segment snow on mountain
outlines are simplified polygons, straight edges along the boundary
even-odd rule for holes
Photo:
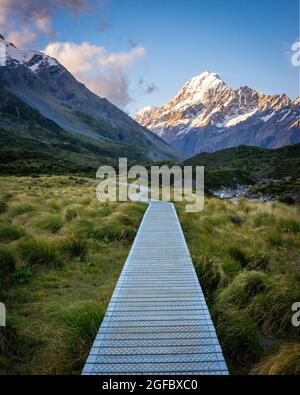
[[[38,51],[22,49],[16,48],[15,45],[7,41],[0,35],[0,66],[8,66],[6,65],[15,66],[20,65],[20,64],[28,66],[33,72],[37,71],[40,67],[45,66],[57,66],[58,62],[54,59]]]
[[[153,131],[174,147],[185,152],[189,156],[205,150],[212,151],[241,144],[256,145],[267,147],[276,147],[285,144],[300,142],[300,134],[295,121],[295,117],[299,119],[300,109],[300,102],[299,98],[292,102],[285,94],[272,96],[265,95],[245,86],[233,91],[217,74],[206,71],[187,82],[176,94],[171,100],[161,107],[147,107],[136,113],[135,120]]]
[[[224,125],[221,126],[227,128],[238,124],[246,120],[255,114],[258,110],[259,109],[255,109],[255,110],[250,111],[240,115],[233,115],[233,116],[226,119],[226,117],[225,116],[226,121]]]
[[[211,74],[206,71],[200,75],[193,78],[187,83],[184,86],[171,101],[169,104],[171,106],[175,103],[174,110],[183,110],[191,106],[207,102],[208,94],[213,95],[221,89],[223,89],[225,85],[223,81],[221,81],[217,74]]]
[[[151,112],[151,111],[156,108],[152,106],[147,106],[142,108],[135,114],[137,115],[143,117],[141,116],[146,116],[146,114]]]

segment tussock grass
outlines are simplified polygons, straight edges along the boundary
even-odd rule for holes
[[[50,215],[48,215],[38,221],[38,225],[37,225],[39,229],[48,231],[51,233],[56,233],[62,228],[63,224],[63,223],[62,219],[58,216]]]
[[[222,341],[222,345],[225,356],[229,359],[229,363],[233,369],[240,367],[240,364],[246,367],[258,361],[262,354],[262,349],[259,330],[256,324],[244,311],[235,309],[235,308],[228,306],[226,310],[222,310],[217,316],[216,323],[217,332]]]
[[[230,257],[241,265],[242,268],[246,267],[249,263],[249,255],[247,251],[242,247],[239,246],[235,244],[232,244],[227,247],[227,252]]]
[[[6,197],[2,193],[2,199],[6,202],[5,211],[0,214],[0,228],[8,225],[22,233],[22,237],[0,242],[0,286],[1,300],[7,305],[8,325],[5,329],[5,336],[0,335],[0,373],[27,374],[79,374],[83,366],[129,251],[131,244],[147,205],[131,203],[99,203],[95,197],[96,184],[88,183],[79,184],[63,176],[42,176],[38,178],[26,177],[2,177],[1,183],[5,191],[10,191],[10,198]]]
[[[93,236],[96,240],[105,242],[120,241],[131,242],[134,240],[136,233],[136,228],[135,228],[131,226],[122,225],[111,223],[102,226],[94,229]]]
[[[11,276],[11,275],[14,271],[16,266],[16,258],[15,256],[9,247],[0,245],[0,285],[5,283],[10,280]],[[0,293],[1,295],[1,291],[0,289]]]
[[[5,200],[4,199],[0,199],[0,214],[2,214],[6,212],[7,208],[7,204]]]
[[[25,234],[24,230],[19,227],[16,226],[8,223],[2,223],[4,224],[0,224],[0,242],[7,242],[20,239],[20,238],[24,236]]]
[[[82,260],[86,258],[88,251],[88,245],[87,240],[75,234],[73,234],[63,239],[61,243],[61,247],[62,251],[66,253],[71,258],[78,258]]]
[[[31,212],[35,209],[34,208],[32,205],[26,203],[22,204],[22,203],[10,207],[8,214],[12,217],[13,217]]]
[[[281,346],[278,352],[265,358],[254,368],[251,371],[252,374],[265,375],[300,375],[300,344],[298,343],[290,344],[285,344]]]
[[[65,215],[65,220],[68,222],[72,221],[74,219],[78,216],[78,213],[76,209],[74,208],[68,208]]]
[[[195,266],[196,272],[201,282],[202,287],[204,292],[207,296],[211,295],[217,288],[220,282],[222,275],[220,264],[216,261],[211,258],[208,258],[204,256],[193,256],[192,258]]]
[[[282,352],[277,350],[282,345],[291,343],[299,346],[299,331],[291,325],[291,305],[300,299],[300,237],[299,233],[300,215],[299,207],[291,207],[281,203],[267,204],[249,201],[242,199],[237,203],[226,201],[219,201],[214,198],[206,198],[204,210],[200,213],[186,214],[180,203],[178,211],[186,238],[192,255],[195,268],[206,297],[231,373],[278,374],[287,354],[281,360]],[[282,367],[282,372],[296,372],[294,362],[298,358],[291,356],[291,368]]]
[[[29,364],[34,355],[35,350],[40,346],[40,341],[36,338],[32,337],[31,334],[23,330],[24,326],[26,326],[26,319],[18,314],[11,312],[7,314],[6,321],[6,327],[0,327],[0,370],[2,374],[13,374],[28,373],[28,370],[20,370],[19,364],[15,363],[15,359],[17,356],[17,361],[20,363],[22,359],[25,364]]]
[[[5,210],[0,215],[0,224],[13,226],[25,234],[18,238],[0,242],[0,279],[2,270],[7,280],[0,287],[1,299],[7,306],[9,327],[4,336],[0,336],[0,372],[20,374],[76,374],[80,372],[113,291],[146,207],[140,203],[100,203],[95,198],[95,185],[91,183],[80,184],[64,176],[42,177],[37,178],[25,177],[2,177],[1,183],[5,191],[9,191],[10,196],[0,198],[6,203]],[[280,374],[297,372],[298,354],[286,347],[299,347],[299,334],[291,323],[291,305],[300,299],[300,255],[299,208],[277,203],[272,205],[241,200],[236,204],[207,197],[202,213],[186,213],[183,204],[177,205],[179,215],[199,279],[205,293],[226,359],[232,373]],[[64,225],[53,234],[49,228],[40,229],[39,222],[48,217],[60,218]]]
[[[281,218],[279,222],[279,228],[284,232],[300,233],[300,221],[288,218],[288,219]]]
[[[24,261],[28,265],[35,268],[42,266],[46,266],[56,268],[60,268],[63,264],[63,260],[59,252],[57,245],[52,241],[44,239],[30,239],[19,242],[18,249],[20,256]]]
[[[72,361],[72,372],[76,371],[80,372],[90,350],[91,345],[95,338],[105,313],[97,301],[90,301],[86,302],[81,302],[64,307],[55,314],[55,319],[61,327],[65,328],[65,340],[70,361]]]
[[[254,226],[258,227],[265,226],[271,226],[276,224],[276,219],[275,215],[267,212],[258,212],[254,219]]]
[[[77,224],[75,229],[74,230],[76,233],[77,234],[82,237],[92,237],[94,233],[94,224],[92,221],[86,220],[80,220]]]
[[[279,337],[283,337],[287,336],[291,339],[297,337],[298,331],[291,323],[291,307],[294,302],[300,300],[300,290],[298,282],[293,279],[288,279],[278,275],[270,278],[270,283],[265,292],[257,296],[248,308],[249,314],[253,316],[264,334],[268,336]]]
[[[268,277],[266,274],[258,272],[252,271],[254,272],[240,272],[228,286],[219,293],[217,297],[216,304],[220,306],[230,304],[240,307],[247,307],[253,298],[266,290]]]

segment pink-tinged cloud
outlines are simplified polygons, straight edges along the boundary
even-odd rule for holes
[[[22,28],[22,30],[18,31],[11,31],[7,37],[6,36],[7,41],[11,42],[18,47],[26,47],[36,40],[37,36],[37,33],[30,30],[25,27],[26,28]]]
[[[145,56],[145,50],[142,46],[133,48],[127,52],[119,53],[110,53],[104,47],[98,46],[85,42],[78,44],[67,42],[55,42],[48,45],[44,50],[46,54],[57,59],[63,65],[81,82],[85,84],[89,89],[98,95],[107,99],[119,107],[124,108],[132,101],[129,92],[130,84],[129,71],[137,61]]]
[[[0,31],[9,35],[15,35],[19,34],[19,42],[21,42],[20,36],[24,30],[27,30],[27,38],[23,40],[26,43],[33,43],[37,37],[37,33],[49,35],[53,34],[52,27],[52,21],[55,13],[64,10],[75,15],[81,13],[90,11],[94,7],[105,5],[107,0],[25,0],[0,0]],[[29,40],[31,37],[31,42]]]

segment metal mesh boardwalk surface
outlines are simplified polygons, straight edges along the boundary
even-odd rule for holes
[[[164,202],[151,202],[144,217],[111,299],[110,303],[82,373],[86,375],[117,374],[162,374],[166,375],[183,374],[228,374],[228,372],[210,315],[193,266],[180,224],[173,204]]]

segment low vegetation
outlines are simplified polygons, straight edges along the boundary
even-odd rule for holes
[[[42,176],[40,177],[1,177],[1,183],[3,192],[0,199],[0,300],[6,304],[7,312],[7,326],[0,329],[0,374],[79,374],[95,337],[123,265],[146,207],[139,203],[106,204],[98,202],[95,197],[95,183],[81,183],[77,177],[57,176]]]
[[[299,346],[299,329],[292,325],[292,304],[300,300],[300,206],[291,207],[281,203],[265,204],[241,199],[238,203],[209,198],[202,213],[186,214],[182,206],[177,207],[198,276],[209,305],[223,351],[231,372],[237,374],[299,374],[300,361]]]
[[[284,203],[289,204],[300,203],[300,144],[296,144],[275,149],[266,149],[257,147],[245,146],[240,146],[222,150],[212,153],[201,153],[185,161],[184,165],[192,165],[205,166],[205,185],[208,190],[213,190],[222,187],[232,187],[238,185],[252,185],[250,192],[256,195],[272,196],[278,198]]]
[[[146,207],[143,203],[100,203],[95,198],[95,183],[81,181],[76,177],[61,176],[17,177],[1,177],[2,191],[0,198],[0,300],[6,304],[8,315],[6,328],[0,328],[0,372],[14,374],[79,374],[102,319]],[[281,203],[265,204],[242,199],[237,203],[207,197],[204,210],[199,213],[185,213],[183,204],[176,205],[197,273],[207,300],[231,374],[299,374],[300,358],[299,328],[291,326],[292,304],[300,300],[300,207]]]

